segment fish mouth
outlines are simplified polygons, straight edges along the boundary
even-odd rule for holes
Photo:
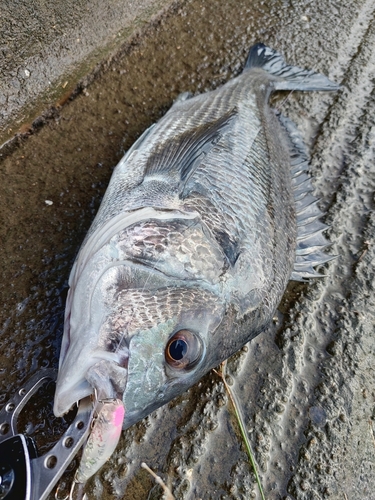
[[[64,390],[59,389],[58,384],[56,387],[53,410],[55,417],[61,417],[70,411],[74,404],[77,403],[84,398],[93,394],[93,389],[90,385],[86,380],[81,380],[81,381],[71,386]]]
[[[56,383],[56,387],[53,410],[56,417],[60,417],[69,411],[75,403],[88,396],[92,395],[98,401],[103,401],[111,399],[123,399],[123,395],[126,387],[128,371],[128,353],[125,357],[123,350],[120,356],[114,353],[104,352],[92,354],[79,359],[80,367],[78,376],[73,377],[68,375],[72,373],[71,368],[71,363],[65,363],[60,367],[58,377]]]

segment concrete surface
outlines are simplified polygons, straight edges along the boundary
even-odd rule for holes
[[[162,115],[181,91],[201,92],[219,85],[240,72],[250,45],[259,40],[281,51],[288,61],[321,71],[344,86],[337,94],[301,93],[282,94],[272,102],[297,123],[311,150],[314,183],[330,228],[331,254],[339,256],[325,268],[326,278],[303,285],[290,284],[272,328],[255,339],[230,361],[228,370],[243,411],[267,500],[375,500],[375,392],[374,207],[375,177],[374,154],[375,135],[374,106],[375,42],[374,1],[359,0],[349,3],[320,0],[314,2],[277,0],[271,4],[258,0],[186,0],[175,6],[144,32],[129,49],[113,59],[86,89],[47,121],[43,127],[0,159],[1,242],[0,257],[3,274],[0,284],[1,315],[0,352],[0,402],[5,402],[24,380],[44,366],[57,366],[67,281],[71,265],[103,195],[113,167],[143,130]],[[163,491],[139,465],[143,460],[166,480],[177,499],[255,499],[260,497],[223,385],[213,372],[185,394],[124,433],[114,456],[87,486],[89,499],[160,499]],[[51,402],[44,407],[38,397],[26,415],[23,429],[36,434],[44,447],[52,444],[64,425],[52,417]],[[62,482],[59,496],[63,496],[77,464],[76,460]]]
[[[75,90],[82,79],[89,77],[98,64],[116,50],[163,7],[171,4],[172,0],[91,0],[71,0],[57,1],[33,0],[25,2],[15,2],[11,0],[0,0],[0,145],[17,133],[24,133],[32,129],[32,122],[41,114],[53,106],[61,106]]]

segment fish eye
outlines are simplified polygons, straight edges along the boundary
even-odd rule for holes
[[[168,341],[165,351],[165,358],[167,362],[172,368],[179,369],[185,369],[191,367],[198,359],[201,353],[201,343],[197,336],[188,330],[179,330]]]

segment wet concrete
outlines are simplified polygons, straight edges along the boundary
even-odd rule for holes
[[[101,60],[105,60],[142,26],[164,7],[171,4],[173,0],[108,0],[104,2],[97,0],[69,0],[50,2],[39,0],[31,0],[27,2],[15,2],[7,0],[0,0],[0,146],[17,132],[24,133],[34,128],[33,123],[40,114],[50,114],[49,108],[61,106],[75,91],[79,87],[91,80],[100,68]]]
[[[329,225],[330,252],[339,257],[325,267],[326,278],[302,286],[290,285],[272,326],[231,359],[228,369],[243,410],[267,499],[375,499],[375,386],[373,370],[375,364],[374,237],[375,221],[374,110],[375,30],[373,1],[360,1],[350,4],[320,0],[315,3],[278,1],[271,6],[263,2],[187,0],[147,28],[137,42],[123,50],[88,88],[1,161],[0,172],[2,281],[0,287],[2,309],[0,394],[2,403],[27,378],[43,366],[57,366],[67,280],[74,257],[94,215],[116,162],[139,134],[166,111],[178,93],[185,91],[199,92],[216,87],[239,72],[249,47],[259,40],[281,51],[288,61],[323,72],[344,86],[338,94],[294,94],[280,96],[274,103],[297,123],[311,149],[314,183]],[[143,460],[166,480],[178,499],[238,499],[260,498],[223,385],[212,372],[188,392],[125,432],[113,457],[88,485],[89,499],[133,498],[144,499],[162,498],[162,491],[139,465]],[[50,408],[31,429],[52,442],[61,425],[51,422]]]

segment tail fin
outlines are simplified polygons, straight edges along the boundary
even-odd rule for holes
[[[339,85],[331,81],[325,76],[311,70],[307,70],[294,66],[288,65],[279,53],[259,42],[251,48],[245,66],[244,71],[253,68],[261,68],[271,74],[278,78],[275,82],[275,90],[327,91],[335,91],[339,89]]]

